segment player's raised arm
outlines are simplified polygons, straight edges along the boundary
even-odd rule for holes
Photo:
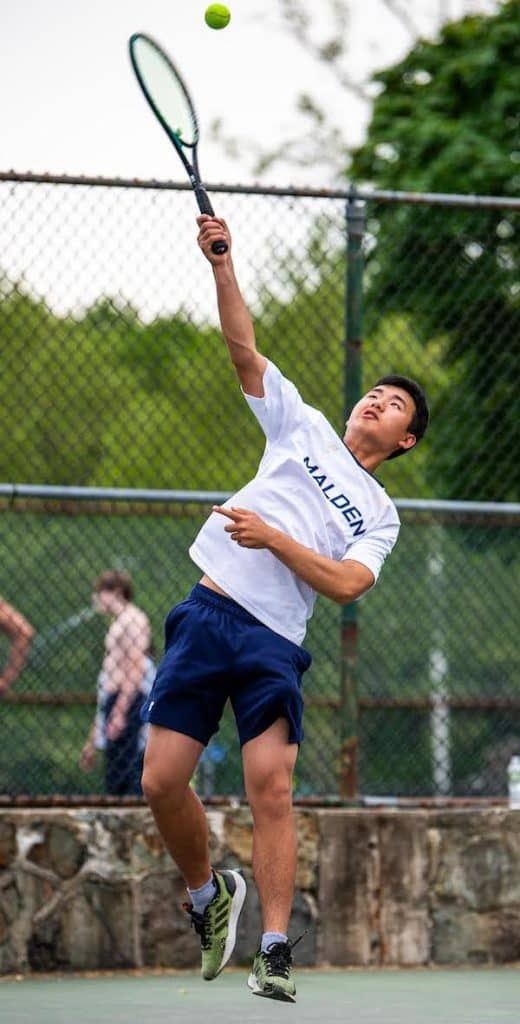
[[[221,326],[233,364],[237,372],[241,384],[247,394],[257,397],[263,397],[263,376],[267,361],[257,350],[253,324],[236,279],[231,254],[231,236],[225,221],[220,218],[211,218],[203,214],[197,221],[199,228],[198,244],[212,266],[216,285],[218,306]],[[223,229],[229,250],[223,255],[214,254],[211,247],[215,240],[222,237]]]

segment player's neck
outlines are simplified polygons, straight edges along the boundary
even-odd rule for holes
[[[386,458],[386,453],[381,453],[381,451],[374,451],[373,447],[359,439],[348,438],[346,434],[343,441],[346,446],[363,468],[373,474]]]

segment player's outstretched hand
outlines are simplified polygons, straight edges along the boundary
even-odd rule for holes
[[[205,256],[211,264],[216,266],[224,264],[229,258],[231,247],[231,237],[229,229],[224,219],[210,216],[204,214],[197,217],[197,223],[199,227],[199,232],[197,240],[200,248]],[[213,242],[226,240],[229,249],[223,254],[217,254],[213,252],[211,247]]]
[[[213,506],[213,511],[230,519],[231,523],[225,526],[224,530],[230,534],[230,539],[234,541],[241,547],[260,549],[268,547],[269,537],[272,532],[272,527],[268,526],[262,518],[252,511],[236,507],[228,508]]]

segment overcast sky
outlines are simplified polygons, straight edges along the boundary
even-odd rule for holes
[[[155,35],[177,62],[193,93],[201,127],[200,164],[206,183],[251,183],[255,178],[248,140],[258,140],[269,149],[307,127],[295,112],[296,97],[306,89],[331,115],[349,147],[362,141],[370,106],[349,96],[288,32],[281,13],[283,0],[233,0],[231,25],[219,33],[206,27],[203,16],[208,0],[75,0],[0,0],[0,88],[3,99],[0,129],[0,170],[78,174],[181,181],[186,179],[173,148],[144,101],[133,74],[127,52],[128,37],[136,30]],[[168,314],[182,306],[190,316],[216,318],[213,290],[195,244],[195,204],[189,195],[140,191],[47,190],[6,184],[0,188],[0,267],[10,281],[42,298],[58,313],[80,312],[104,295],[134,304],[144,318]],[[273,225],[260,201],[219,195],[216,210],[230,221],[243,286],[252,300],[264,282],[276,289],[276,267],[270,269],[270,252],[305,251],[314,216],[299,207],[299,217],[284,210],[285,220],[275,225],[279,237],[272,239]],[[370,71],[399,60],[410,48],[410,34],[399,20],[388,13],[389,0],[350,0],[351,18],[348,35],[349,72],[366,81]],[[493,9],[495,0],[392,0],[392,5],[410,11],[420,32],[433,37],[440,22],[468,10]],[[278,161],[263,176],[264,184],[327,187],[334,185],[334,160],[316,167],[296,167]],[[313,36],[322,42],[330,38],[329,0],[304,0],[314,13]],[[237,138],[239,159],[233,161],[211,137],[210,126],[221,115],[226,135]],[[252,231],[256,258],[251,260]]]
[[[147,109],[131,72],[126,45],[131,32],[143,30],[159,39],[179,65],[190,86],[201,121],[201,168],[206,181],[252,182],[251,158],[245,144],[242,158],[234,162],[207,136],[213,119],[222,115],[227,135],[277,142],[296,132],[300,123],[294,107],[296,96],[306,89],[330,109],[337,124],[343,125],[346,144],[361,142],[368,114],[368,107],[343,94],[325,68],[319,66],[285,30],[278,0],[235,0],[231,2],[232,20],[227,30],[213,31],[204,24],[205,0],[75,0],[1,0],[0,86],[3,99],[0,138],[0,169],[6,170],[181,179],[182,175],[167,139]],[[351,0],[350,55],[352,71],[362,78],[369,69],[384,66],[402,56],[409,46],[409,37],[399,20],[387,13],[382,0]],[[402,0],[401,8],[409,8],[422,32],[432,35],[440,18],[459,16],[464,9],[491,9],[493,0]],[[320,167],[320,180],[315,180],[311,169],[296,169],[279,164],[266,175],[270,184],[328,184]],[[328,2],[311,3],[318,37],[326,39]]]

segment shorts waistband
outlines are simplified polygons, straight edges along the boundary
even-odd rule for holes
[[[262,625],[267,629],[267,627],[232,598],[222,595],[201,584],[196,584],[189,594],[189,598],[220,609],[235,616],[251,624]]]

